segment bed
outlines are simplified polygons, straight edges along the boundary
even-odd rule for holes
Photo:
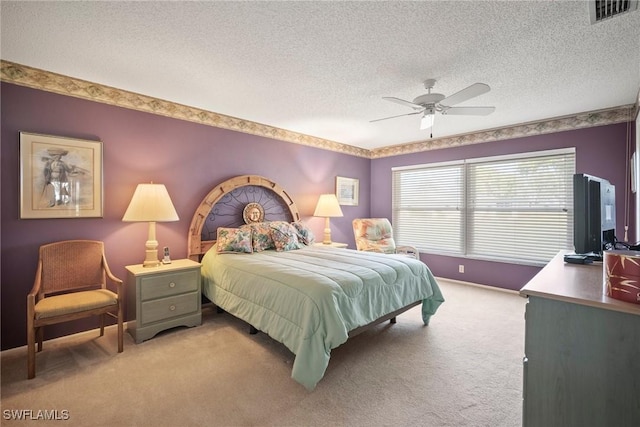
[[[246,175],[226,181],[212,190],[194,214],[189,235],[189,257],[202,263],[203,293],[213,304],[283,344],[295,355],[291,377],[311,391],[322,378],[329,363],[331,350],[346,342],[349,337],[385,320],[395,320],[395,316],[422,303],[422,320],[426,326],[444,299],[435,279],[425,264],[411,257],[374,253],[312,245],[309,232],[301,223],[295,203],[281,187],[264,177]],[[281,244],[258,251],[261,241],[255,239],[266,226],[272,231],[274,242],[286,241],[289,246]],[[227,246],[229,239],[227,232],[239,237],[233,242],[242,241],[243,245]],[[281,229],[290,233],[282,239]],[[249,228],[242,223],[254,221]]]

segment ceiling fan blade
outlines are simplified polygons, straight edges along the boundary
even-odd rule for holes
[[[424,107],[418,104],[408,101],[393,97],[383,97],[383,99],[409,107],[414,109],[415,110],[422,110],[425,108]]]
[[[442,112],[443,115],[487,115],[492,113],[495,111],[495,107],[452,107],[444,110]]]
[[[404,114],[388,117],[378,119],[370,120],[371,123],[389,119],[405,116],[414,115],[422,113],[422,111],[417,111],[415,112]]]
[[[488,92],[490,91],[490,87],[488,85],[481,83],[476,83],[464,89],[447,97],[440,101],[440,104],[444,106],[451,106],[460,103]]]

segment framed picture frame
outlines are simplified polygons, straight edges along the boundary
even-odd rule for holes
[[[359,180],[354,178],[349,178],[337,176],[336,179],[336,194],[338,201],[340,205],[353,206],[358,206],[359,198]]]
[[[20,219],[29,219],[103,217],[103,181],[102,142],[53,136],[24,132],[20,132]]]

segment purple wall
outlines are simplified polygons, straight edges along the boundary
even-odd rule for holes
[[[358,178],[362,189],[358,207],[343,206],[344,218],[332,218],[332,239],[354,245],[351,219],[369,215],[370,160],[314,148],[197,124],[8,84],[2,82],[1,117],[1,292],[2,350],[26,344],[26,296],[33,284],[39,245],[54,241],[70,239],[97,239],[105,242],[107,258],[114,274],[125,280],[125,265],[142,263],[144,256],[144,243],[147,238],[147,224],[123,223],[121,219],[137,184],[152,181],[166,185],[180,218],[179,222],[157,224],[157,236],[160,246],[170,246],[173,259],[184,258],[187,252],[187,234],[193,212],[214,185],[238,175],[249,174],[262,175],[280,184],[295,200],[304,222],[308,224],[318,236],[322,236],[325,220],[312,217],[319,194],[335,192],[335,175]],[[95,219],[19,220],[19,131],[103,141],[104,217]],[[92,327],[98,322],[87,320],[67,325],[54,325],[45,329],[45,340]]]
[[[372,160],[371,171],[371,214],[375,217],[392,217],[391,202],[391,168],[395,167],[518,153],[570,147],[576,147],[576,173],[586,173],[607,179],[616,186],[616,222],[618,239],[623,240],[625,219],[624,211],[625,191],[630,193],[626,178],[626,167],[631,156],[627,154],[627,125],[623,123],[613,125],[520,138],[424,152]],[[436,276],[518,290],[528,282],[541,268],[536,267],[427,254],[421,254],[422,260],[426,262]],[[631,195],[629,206],[629,236],[635,236],[634,211],[635,195]],[[458,273],[458,264],[465,264],[465,273]],[[631,133],[629,141],[635,141],[635,136]]]
[[[303,220],[321,237],[324,219],[312,217],[319,193],[334,192],[336,175],[360,179],[360,198],[358,207],[343,206],[344,218],[332,218],[332,239],[354,245],[351,220],[357,217],[380,216],[391,217],[391,167],[573,146],[577,147],[577,171],[607,178],[617,186],[618,235],[622,237],[624,224],[623,193],[626,161],[625,148],[626,126],[622,124],[413,154],[372,160],[168,118],[8,84],[1,83],[1,118],[1,254],[0,263],[1,334],[2,350],[26,344],[26,296],[33,284],[39,245],[54,241],[79,238],[104,240],[110,265],[116,275],[125,279],[125,265],[141,263],[144,257],[144,243],[147,237],[147,224],[123,223],[121,219],[137,184],[152,181],[166,185],[180,217],[180,222],[157,224],[159,246],[169,246],[175,259],[186,257],[186,238],[193,211],[214,185],[237,175],[248,174],[262,175],[281,184],[296,201]],[[19,220],[19,135],[20,131],[102,141],[104,172],[104,217],[96,219]],[[519,290],[540,268],[424,254],[423,259],[438,276]],[[96,321],[89,320],[46,328],[46,339],[98,326]],[[461,262],[465,264],[465,274],[456,273]],[[634,224],[630,224],[629,236],[633,236]]]

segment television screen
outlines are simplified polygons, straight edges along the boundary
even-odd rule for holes
[[[604,249],[613,249],[615,242],[615,231],[616,227],[615,216],[615,187],[607,180],[585,174],[575,174],[573,178],[574,198],[574,249],[577,254],[601,254]]]

